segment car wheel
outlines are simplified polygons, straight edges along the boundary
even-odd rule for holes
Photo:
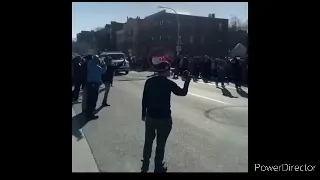
[[[129,72],[130,71],[125,71],[126,76]]]

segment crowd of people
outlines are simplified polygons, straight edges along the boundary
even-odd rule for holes
[[[100,59],[98,55],[90,55],[82,56],[78,55],[72,58],[72,86],[74,86],[72,93],[72,102],[75,103],[79,102],[79,93],[81,88],[83,89],[82,108],[82,112],[89,120],[98,118],[98,116],[94,115],[94,110],[95,110],[99,92],[99,86],[103,83],[105,87],[105,92],[104,97],[102,102],[102,106],[111,106],[107,102],[110,87],[112,87],[114,74],[115,70],[123,64],[116,65],[113,63],[111,58],[107,56],[102,59]]]
[[[248,85],[248,62],[246,58],[234,57],[220,57],[216,58],[207,56],[198,56],[178,55],[174,60],[167,57],[166,61],[170,62],[174,70],[174,79],[181,75],[184,70],[188,70],[192,75],[195,81],[201,78],[205,81],[215,81],[217,88],[220,82],[223,87],[225,83],[233,82],[236,83],[236,87],[240,87],[242,85]],[[134,57],[129,57],[130,67],[135,70],[143,70],[150,69],[150,65],[146,59],[138,58]]]
[[[206,82],[209,81],[215,81],[217,88],[220,82],[223,88],[224,84],[231,82],[235,83],[237,89],[242,86],[240,85],[248,84],[248,65],[247,60],[239,57],[232,57],[234,58],[224,57],[214,58],[207,56],[196,56],[192,57],[179,55],[175,60],[172,65],[174,68],[174,78],[177,78],[183,71],[188,70],[192,76],[195,81],[201,78]]]

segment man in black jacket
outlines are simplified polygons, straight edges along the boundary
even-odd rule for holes
[[[102,76],[102,82],[103,82],[105,86],[105,90],[104,97],[102,102],[102,106],[110,106],[107,102],[108,95],[110,90],[110,86],[112,86],[114,74],[116,69],[124,65],[122,64],[125,63],[125,60],[117,65],[116,65],[113,63],[111,58],[107,56],[104,60],[106,65],[107,65],[107,69],[105,73]]]
[[[158,73],[158,75],[148,79],[145,84],[144,89],[142,101],[142,121],[145,121],[145,142],[144,146],[141,172],[147,172],[149,168],[149,163],[151,155],[152,149],[152,145],[156,135],[157,135],[157,143],[155,161],[155,168],[154,172],[166,172],[167,168],[163,164],[165,145],[168,137],[171,131],[172,125],[171,108],[171,92],[179,96],[186,96],[188,92],[188,89],[190,81],[190,75],[188,71],[186,80],[182,89],[174,82],[168,79],[170,76],[170,63],[164,61],[154,66],[154,70]]]
[[[82,58],[80,56],[76,56],[73,61],[72,67],[73,69],[73,75],[74,85],[74,89],[72,93],[72,101],[74,102],[78,102],[79,95],[80,89],[83,84],[85,80],[85,73],[83,69],[83,65]]]

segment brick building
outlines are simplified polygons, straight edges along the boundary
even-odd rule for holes
[[[117,31],[122,30],[124,25],[124,23],[120,23],[115,21],[111,21],[110,27],[109,25],[108,28],[110,28],[110,39],[111,45],[109,50],[112,51],[118,50],[117,49]]]
[[[177,18],[176,14],[168,13],[164,10],[146,17],[144,19],[136,18],[137,19],[129,18],[125,24],[123,29],[116,34],[123,39],[122,41],[117,43],[120,49],[125,52],[129,49],[132,49],[133,54],[145,56],[155,47],[166,47],[176,55],[177,35]],[[215,18],[214,14],[209,17],[204,17],[185,15],[179,14],[180,30],[181,48],[183,54],[194,55],[201,55],[226,56],[228,52],[228,19]]]
[[[77,34],[77,42],[86,43],[91,44],[94,40],[94,31],[81,31],[81,32]]]
[[[137,18],[127,18],[127,22],[124,25],[122,30],[118,31],[117,32],[117,49],[122,51],[128,55],[129,51],[133,53],[131,54],[135,56],[138,55],[142,55],[147,53],[145,49],[141,46],[141,36],[143,32],[143,31],[146,27],[145,21],[139,17],[135,17]]]

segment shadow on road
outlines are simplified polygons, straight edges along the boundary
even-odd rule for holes
[[[243,90],[244,89],[239,88],[238,90],[237,88],[237,92],[241,97],[248,98],[248,93]]]
[[[105,87],[98,90],[100,91],[98,92],[99,94],[104,91],[105,91]]]
[[[100,105],[96,110],[95,108],[94,114],[96,114],[100,111],[105,107],[107,106]]]
[[[86,119],[82,114],[78,114],[72,118],[72,135],[77,138],[78,141],[82,139],[83,137],[83,135],[81,131],[79,130],[83,127],[85,126],[88,121]]]
[[[232,95],[231,92],[224,87],[222,88],[218,87],[220,90],[221,88],[222,94],[222,95],[230,98],[239,98],[237,97]]]

